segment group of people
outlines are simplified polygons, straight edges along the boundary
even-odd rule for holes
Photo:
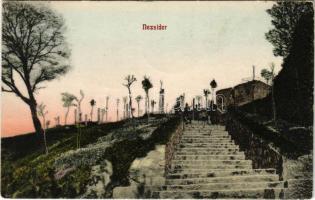
[[[196,120],[204,124],[202,125],[204,126],[207,124],[215,124],[218,122],[216,113],[215,109],[215,105],[211,108],[213,109],[197,109],[197,105],[196,107],[191,109],[191,108],[186,102],[183,113],[183,119],[186,125],[187,124],[191,124],[192,120]]]

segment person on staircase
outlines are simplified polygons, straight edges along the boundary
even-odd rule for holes
[[[190,106],[189,108],[188,103],[185,104],[184,113],[184,120],[185,124],[192,124],[192,119],[190,113],[191,113],[190,110]]]

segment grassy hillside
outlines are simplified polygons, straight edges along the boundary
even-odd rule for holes
[[[98,197],[95,192],[87,192],[87,189],[92,182],[100,178],[94,173],[95,166],[101,166],[99,170],[102,173],[107,172],[109,161],[112,166],[112,172],[110,178],[110,182],[104,190],[100,197],[111,197],[112,189],[119,185],[129,185],[128,170],[132,162],[137,158],[145,156],[157,144],[165,144],[173,131],[177,127],[179,120],[175,117],[156,116],[151,118],[148,125],[146,118],[135,119],[136,127],[132,126],[130,121],[124,121],[99,125],[92,125],[82,128],[81,148],[76,150],[77,128],[73,126],[54,128],[47,131],[47,137],[49,149],[49,155],[44,155],[42,146],[38,145],[35,134],[31,134],[9,138],[2,139],[1,191],[2,197],[21,198],[66,198],[81,197],[94,198]]]

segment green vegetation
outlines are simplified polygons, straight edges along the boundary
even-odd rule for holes
[[[273,8],[267,10],[268,14],[272,17],[273,28],[266,35],[267,40],[274,46],[274,55],[283,57],[284,58],[281,70],[274,80],[273,92],[274,100],[273,105],[276,115],[272,118],[279,118],[291,123],[301,126],[311,126],[313,123],[313,95],[314,73],[314,44],[314,23],[313,18],[314,14],[312,2],[279,2],[272,7]]]
[[[179,123],[178,118],[174,117],[168,118],[161,116],[155,116],[150,119],[149,125],[146,124],[147,119],[143,118],[139,118],[135,119],[137,124],[136,129],[133,129],[130,121],[123,121],[99,125],[93,124],[82,128],[81,143],[81,148],[76,150],[76,130],[75,126],[62,127],[47,129],[47,143],[49,150],[49,154],[42,154],[42,147],[33,145],[36,141],[36,135],[32,133],[25,135],[2,139],[2,165],[1,176],[2,186],[1,190],[4,197],[13,198],[71,198],[84,196],[87,190],[87,186],[94,181],[91,171],[93,167],[97,165],[104,166],[105,160],[111,162],[113,170],[110,182],[107,186],[103,197],[111,197],[112,189],[118,185],[129,185],[128,172],[130,165],[136,158],[143,157],[158,144],[165,144],[173,131]],[[69,170],[64,175],[57,177],[56,174],[63,170]],[[86,197],[92,198],[97,198],[93,192]]]
[[[37,110],[37,102],[35,94],[44,87],[43,84],[58,78],[66,74],[70,67],[69,63],[70,51],[64,36],[65,26],[63,18],[52,10],[44,6],[37,6],[22,2],[4,2],[2,5],[2,27],[2,91],[14,94],[22,100],[30,109],[35,131],[39,137],[43,132],[43,128],[38,117]]]

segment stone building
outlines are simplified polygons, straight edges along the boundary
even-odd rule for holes
[[[235,86],[234,88],[227,88],[219,90],[216,92],[217,98],[217,103],[218,107],[222,107],[222,100],[223,98],[223,103],[225,108],[231,104],[235,104],[236,106],[240,106],[248,103],[254,100],[261,99],[265,97],[270,93],[271,89],[270,85],[258,80],[253,80]]]

